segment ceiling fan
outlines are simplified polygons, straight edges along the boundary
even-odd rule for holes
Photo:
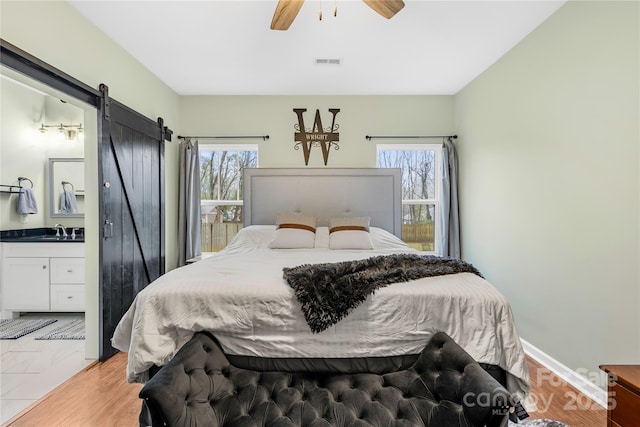
[[[273,30],[287,30],[294,20],[303,4],[305,0],[279,0],[270,27]],[[362,0],[378,14],[388,19],[392,17],[404,7],[404,0]]]

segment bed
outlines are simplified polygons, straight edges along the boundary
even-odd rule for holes
[[[313,331],[292,288],[284,278],[283,270],[311,264],[334,264],[402,254],[419,253],[400,240],[401,220],[400,170],[392,169],[255,169],[244,171],[245,194],[244,227],[224,250],[206,259],[168,272],[139,293],[119,323],[112,339],[115,348],[128,353],[127,377],[129,382],[146,382],[151,368],[165,365],[198,330],[213,333],[234,365],[266,370],[382,371],[412,363],[430,338],[439,331],[444,331],[481,364],[500,367],[506,374],[506,388],[521,401],[529,392],[529,380],[526,361],[509,304],[498,290],[479,275],[469,272],[442,275],[395,283],[380,287],[336,323],[320,331]],[[362,249],[336,248],[330,220],[341,221],[346,219],[369,220],[366,233],[372,248]],[[299,248],[274,248],[274,240],[281,239],[283,227],[295,215],[317,218],[311,246]]]

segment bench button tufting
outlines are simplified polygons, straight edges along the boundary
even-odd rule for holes
[[[446,348],[442,353],[438,349],[434,349],[432,358],[422,365],[420,374],[410,368],[404,373],[374,377],[354,375],[341,375],[334,378],[321,375],[303,381],[288,372],[275,377],[259,372],[242,370],[223,362],[213,361],[208,357],[204,363],[197,364],[189,358],[173,365],[176,375],[183,370],[191,379],[178,374],[174,378],[191,383],[192,388],[179,392],[179,399],[174,393],[167,405],[173,407],[184,397],[183,413],[194,419],[200,417],[200,409],[207,404],[197,397],[201,391],[196,377],[201,376],[200,371],[206,373],[205,382],[220,381],[224,391],[220,396],[209,396],[208,400],[215,417],[224,416],[215,408],[223,398],[228,400],[224,406],[238,416],[231,420],[225,420],[222,425],[229,425],[234,422],[252,424],[259,416],[264,425],[293,425],[288,410],[279,405],[295,407],[297,417],[316,420],[313,425],[329,426],[341,419],[348,420],[355,425],[378,426],[400,424],[410,424],[413,419],[431,420],[439,412],[451,413],[453,418],[460,419],[456,426],[469,425],[466,418],[462,413],[463,409],[458,403],[447,408],[431,390],[436,383],[450,394],[461,391],[465,378],[473,379],[473,373],[464,373],[462,363],[453,364],[460,372],[450,369],[440,372],[443,366],[450,366]],[[152,379],[144,386],[167,387],[158,380]],[[213,343],[202,347],[207,353],[219,351]],[[198,425],[214,425],[215,421],[208,419]],[[183,383],[176,385],[181,391]],[[442,348],[444,343],[434,343]],[[182,364],[188,362],[189,369]],[[213,390],[206,390],[214,394]]]

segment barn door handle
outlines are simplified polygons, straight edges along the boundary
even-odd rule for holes
[[[113,224],[111,221],[107,220],[106,219],[103,228],[103,234],[105,239],[114,237],[113,236]]]

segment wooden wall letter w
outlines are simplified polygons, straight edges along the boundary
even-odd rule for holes
[[[339,149],[339,132],[337,132],[339,126],[336,122],[336,116],[340,109],[330,108],[329,111],[332,115],[332,122],[331,127],[325,129],[322,124],[320,113],[317,108],[312,129],[305,128],[303,113],[308,110],[305,108],[295,108],[292,110],[296,113],[298,120],[298,124],[294,125],[296,132],[294,132],[294,140],[295,142],[294,149],[298,150],[302,147],[306,166],[308,164],[312,147],[321,147],[323,155],[324,165],[326,166],[328,162],[329,152],[332,146],[335,150]]]

